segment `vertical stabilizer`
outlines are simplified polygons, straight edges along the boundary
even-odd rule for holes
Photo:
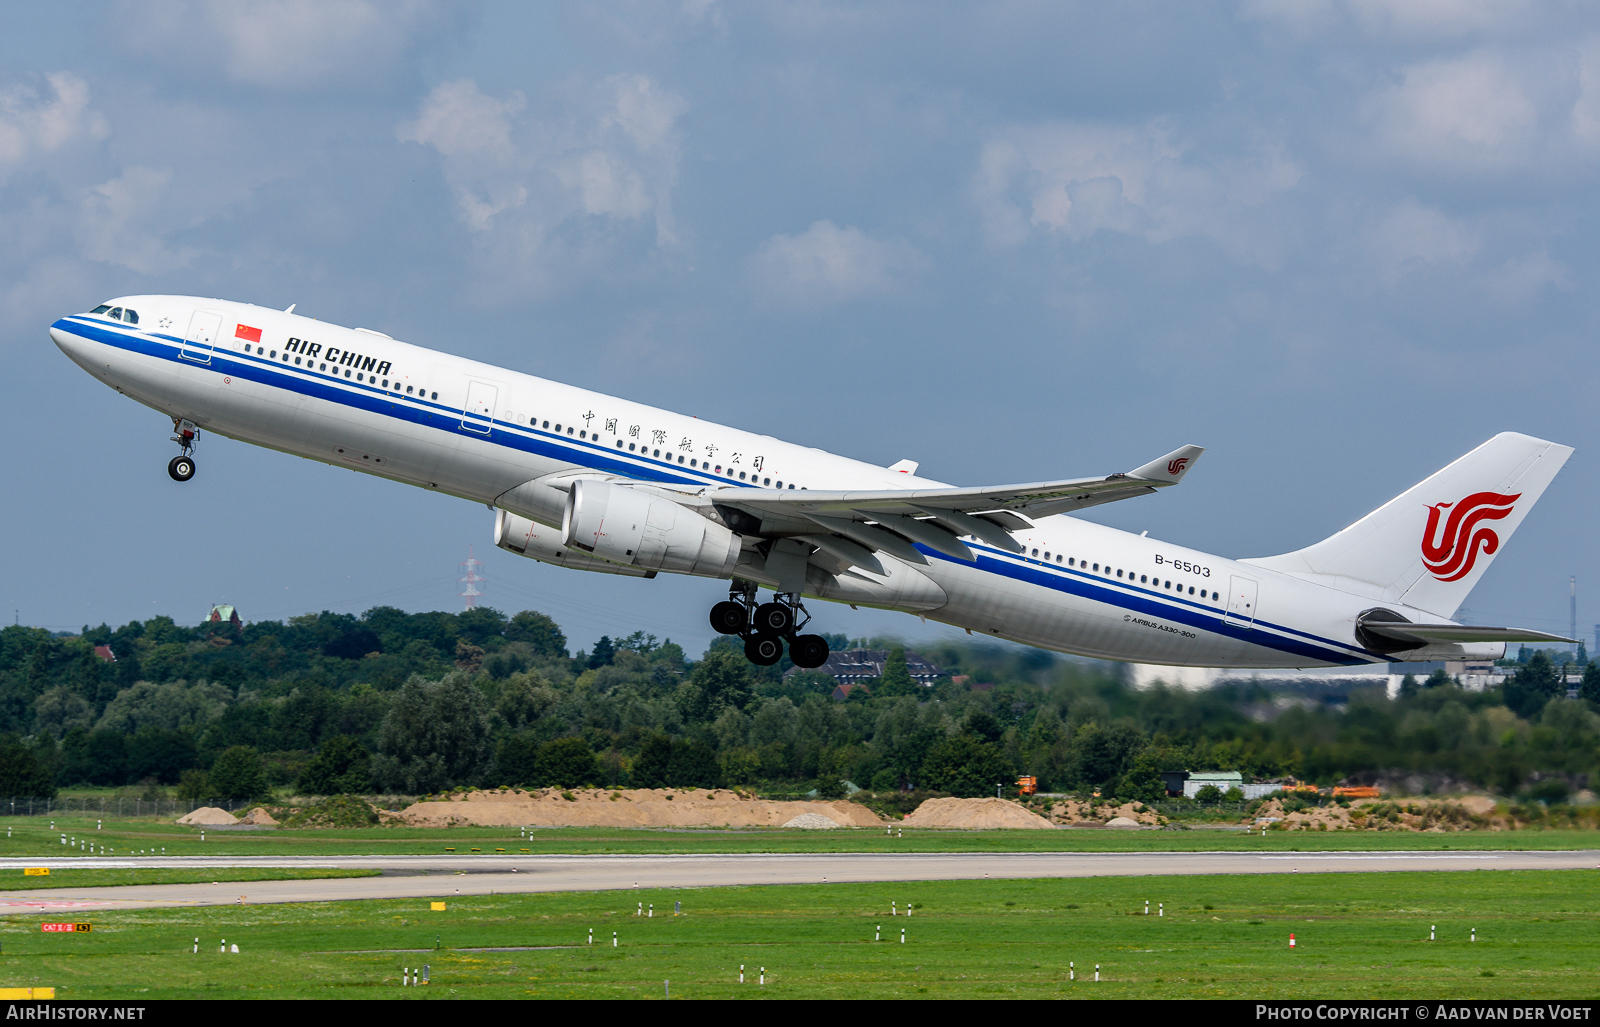
[[[1572,448],[1514,433],[1502,433],[1330,538],[1293,553],[1242,561],[1318,582],[1382,602],[1401,603],[1450,618],[1571,454]]]

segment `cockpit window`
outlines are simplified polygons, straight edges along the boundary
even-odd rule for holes
[[[111,309],[108,304],[101,304],[89,312],[92,314],[100,314],[105,313]]]
[[[123,319],[126,323],[133,324],[138,324],[139,320],[137,312],[130,308],[124,310]]]
[[[122,319],[123,309],[119,307],[111,309],[108,315],[111,319]]]

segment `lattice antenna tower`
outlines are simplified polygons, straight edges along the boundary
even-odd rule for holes
[[[477,586],[486,582],[485,578],[476,571],[486,565],[475,559],[473,547],[469,546],[469,559],[457,566],[465,572],[457,581],[466,587],[458,595],[465,599],[465,609],[469,611],[475,608],[477,599],[483,594]]]
[[[1569,637],[1578,639],[1577,628],[1576,577],[1575,575],[1570,578],[1570,632]]]

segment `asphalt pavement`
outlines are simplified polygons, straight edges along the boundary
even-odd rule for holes
[[[392,855],[297,857],[0,858],[0,874],[20,874],[24,867],[219,869],[223,868],[376,869],[387,872],[381,877],[67,888],[0,892],[0,915],[83,912],[138,908],[410,898],[448,899],[453,896],[568,891],[643,890],[748,885],[1209,874],[1272,874],[1409,871],[1600,869],[1600,850],[1529,851],[1244,853],[1238,852],[1072,853],[904,853],[616,855]]]

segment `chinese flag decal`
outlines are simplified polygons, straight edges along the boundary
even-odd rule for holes
[[[256,343],[260,343],[262,333],[261,329],[240,324],[238,324],[236,330],[236,338],[249,342]]]

